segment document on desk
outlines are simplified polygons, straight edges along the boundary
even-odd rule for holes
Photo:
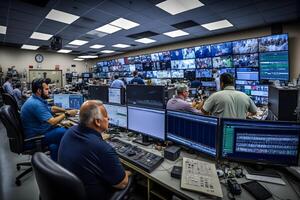
[[[181,188],[194,191],[216,196],[222,198],[223,196],[222,190],[216,170],[215,165],[210,163],[198,160],[187,158],[183,158],[183,164],[181,182]]]
[[[246,174],[246,178],[250,180],[253,180],[272,183],[283,185],[287,185],[286,184],[281,178],[272,177],[262,176],[256,175]]]

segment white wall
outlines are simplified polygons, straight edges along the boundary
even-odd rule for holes
[[[68,70],[72,71],[76,70],[79,74],[80,73],[88,71],[91,65],[85,61],[76,61],[72,60],[77,56],[67,54],[55,53],[50,52],[25,50],[20,49],[16,48],[0,46],[0,64],[5,77],[8,67],[15,66],[15,69],[20,73],[27,71],[27,82],[28,80],[28,73],[29,65],[33,65],[33,69],[37,69],[38,64],[35,60],[35,55],[39,53],[43,55],[44,60],[40,65],[39,63],[41,69],[55,69],[55,65],[59,65],[59,69],[63,70],[63,79],[65,84],[65,74]],[[73,63],[77,66],[74,68],[70,67]]]
[[[99,59],[95,59],[93,62],[95,63],[101,60],[106,60],[125,57],[136,55],[139,55],[152,53],[167,50],[189,47],[200,45],[209,44],[228,41],[250,38],[258,37],[267,35],[271,35],[271,27],[269,26],[267,27],[257,28],[225,34],[187,41],[183,42],[154,47],[137,51],[133,51],[131,52],[109,57]],[[291,79],[297,78],[300,73],[300,22],[294,22],[292,23],[285,23],[283,26],[283,33],[289,33],[289,53],[290,75]]]

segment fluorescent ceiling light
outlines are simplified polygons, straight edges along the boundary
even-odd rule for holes
[[[56,52],[60,53],[69,53],[73,50],[61,49],[58,51]]]
[[[149,38],[142,38],[134,41],[146,44],[155,42],[157,41]]]
[[[94,30],[90,30],[92,31],[87,32],[87,34],[96,36],[100,38],[105,36],[108,34],[104,33]]]
[[[116,44],[111,46],[119,48],[125,48],[130,47],[130,45],[124,44]]]
[[[68,44],[73,45],[79,45],[77,46],[83,45],[87,43],[88,43],[88,41],[80,40],[74,40]]]
[[[26,44],[22,45],[21,49],[35,50],[39,48],[39,46],[29,45],[24,45]]]
[[[76,58],[72,60],[79,61],[83,61],[85,59],[80,58]]]
[[[64,23],[69,24],[73,23],[75,21],[80,17],[69,13],[63,12],[58,10],[52,9],[48,14],[46,17],[48,19]]]
[[[120,18],[110,23],[112,25],[122,28],[127,30],[135,27],[141,25],[139,24],[134,22],[123,18]]]
[[[116,51],[110,50],[103,50],[100,52],[104,53],[108,53],[106,54],[111,53],[115,52]]]
[[[105,45],[101,45],[97,44],[95,45],[93,45],[88,48],[96,49],[99,49],[105,47]]]
[[[82,58],[86,59],[91,58],[98,58],[98,56],[94,55],[84,55],[82,56],[78,56],[78,58]]]
[[[169,13],[173,15],[174,15],[190,10],[200,7],[204,6],[205,5],[198,0],[167,0],[157,4],[156,5],[156,6]]]
[[[5,26],[0,26],[0,34],[6,34],[7,27]]]
[[[54,35],[48,34],[37,32],[33,32],[31,36],[29,37],[33,39],[44,40],[48,40]]]
[[[183,36],[188,35],[190,34],[186,32],[181,30],[175,30],[177,31],[173,31],[164,33],[163,34],[173,38]]]
[[[121,28],[108,24],[105,25],[100,27],[96,29],[95,30],[106,33],[110,34],[118,31],[122,29]]]
[[[234,25],[232,24],[227,20],[220,20],[222,21],[211,22],[213,23],[202,24],[201,26],[211,31],[214,30],[226,28],[231,27]]]

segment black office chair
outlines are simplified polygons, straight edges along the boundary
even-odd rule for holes
[[[3,93],[2,95],[3,101],[5,105],[11,105],[13,108],[14,109],[17,111],[20,111],[19,107],[16,100],[13,96],[8,93]]]
[[[0,108],[0,118],[6,129],[7,135],[9,140],[9,144],[11,152],[19,154],[28,155],[33,155],[35,152],[40,151],[45,151],[48,150],[44,147],[42,147],[42,140],[44,136],[43,135],[27,139],[24,139],[23,127],[21,122],[19,113],[9,105],[5,105]],[[25,166],[30,167],[16,177],[15,184],[18,186],[22,185],[21,184],[21,178],[32,171],[31,163],[29,162],[22,162],[16,164],[17,170],[21,170],[21,166]],[[25,148],[26,143],[27,144],[30,143],[31,145],[30,149]]]
[[[87,200],[87,198],[83,184],[79,178],[74,174],[70,172],[52,160],[46,155],[44,153],[38,152],[33,155],[32,159],[32,163],[33,169],[40,192],[40,198],[43,200],[58,200],[62,199],[62,200],[66,199],[79,200]],[[127,194],[132,183],[132,178],[130,178],[128,185],[125,189],[116,191],[110,199],[111,200],[120,200],[124,198]]]

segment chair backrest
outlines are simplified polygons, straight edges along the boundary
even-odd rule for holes
[[[3,96],[2,94],[4,104],[9,105],[10,105],[15,109],[16,109],[18,112],[19,108],[18,104],[16,100],[13,96],[8,93],[3,93]]]
[[[61,166],[49,158],[46,154],[40,152],[36,152],[33,156],[31,161],[36,180],[40,191],[40,196],[42,200],[57,200],[61,199],[82,200],[86,200],[86,196],[85,189],[82,182],[78,177]]]
[[[24,135],[22,126],[19,113],[9,105],[5,105],[0,108],[0,118],[6,129],[9,140],[10,150],[15,153],[19,154],[23,152],[24,148]]]

